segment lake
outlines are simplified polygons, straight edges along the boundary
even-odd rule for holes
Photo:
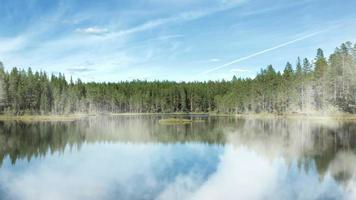
[[[54,200],[101,199],[105,200],[150,199],[257,199],[356,199],[356,122],[348,121],[297,119],[246,119],[230,117],[184,116],[179,117],[198,119],[199,121],[183,124],[161,124],[159,119],[173,117],[168,115],[149,115],[133,116],[111,116],[91,117],[70,122],[37,122],[29,123],[10,121],[0,122],[0,200]]]

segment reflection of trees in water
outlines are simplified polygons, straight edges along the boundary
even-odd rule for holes
[[[67,147],[72,148],[79,148],[84,143],[107,142],[140,143],[150,143],[154,142],[167,143],[172,143],[179,142],[183,143],[190,142],[201,142],[211,144],[223,144],[225,140],[223,129],[216,128],[209,123],[201,123],[181,125],[159,125],[157,117],[149,117],[131,116],[129,117],[115,117],[93,118],[85,119],[72,122],[40,122],[34,123],[12,122],[0,122],[0,165],[6,156],[9,156],[12,163],[15,164],[17,159],[24,159],[31,160],[32,157],[44,156],[48,153],[63,152]]]
[[[0,150],[0,162],[2,163],[4,157],[8,155],[14,165],[17,159],[24,159],[31,160],[32,157],[44,156],[48,153],[63,152],[67,146],[71,147],[75,146],[79,147],[85,137],[84,132],[77,129],[73,125],[73,123],[64,123],[60,122],[56,123],[51,123],[47,122],[30,124],[17,122],[0,122],[0,141],[1,145]]]
[[[236,146],[245,145],[252,150],[271,158],[271,160],[282,157],[289,163],[297,160],[299,169],[303,168],[308,172],[315,164],[318,172],[322,177],[328,171],[340,181],[350,178],[353,171],[356,171],[356,123],[352,122],[340,122],[332,121],[325,123],[313,120],[267,119],[262,120],[242,119],[238,122],[238,128],[232,129],[227,131],[228,142]]]
[[[201,142],[209,144],[223,144],[228,143],[236,146],[245,145],[250,149],[269,157],[274,158],[283,157],[287,162],[298,161],[299,168],[310,168],[314,162],[319,174],[324,174],[329,170],[338,180],[344,180],[350,177],[350,170],[355,170],[356,161],[355,157],[356,141],[356,123],[348,122],[332,122],[324,124],[309,120],[268,119],[264,120],[221,117],[202,118],[205,122],[180,125],[162,125],[157,122],[162,116],[121,116],[119,117],[94,117],[73,122],[44,122],[32,123],[10,122],[0,122],[0,162],[3,162],[4,157],[8,156],[14,165],[18,159],[26,159],[31,160],[32,157],[44,156],[48,153],[62,152],[67,148],[79,148],[84,143],[107,142],[138,143],[172,143]]]

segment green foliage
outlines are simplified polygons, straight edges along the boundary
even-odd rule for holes
[[[93,82],[83,83],[80,79],[74,82],[71,77],[69,83],[63,74],[49,76],[44,72],[33,72],[30,67],[27,71],[15,68],[9,72],[5,71],[2,63],[0,61],[0,112],[19,115],[26,114],[68,114],[72,113],[131,112],[167,113],[172,112],[215,112],[230,113],[263,112],[278,113],[293,112],[328,111],[337,109],[345,112],[356,113],[356,61],[356,46],[349,42],[342,44],[327,60],[322,50],[318,49],[314,63],[315,69],[307,58],[302,60],[298,57],[295,68],[288,61],[282,74],[271,65],[259,72],[254,79],[248,78],[244,79],[233,76],[231,81],[186,82],[158,81],[151,82],[138,80],[113,83],[97,83]]]

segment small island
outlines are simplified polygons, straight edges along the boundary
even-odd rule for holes
[[[168,119],[163,119],[159,120],[159,123],[162,124],[170,125],[179,124],[184,124],[199,123],[206,122],[203,120],[195,119],[191,119],[175,118],[166,118]]]

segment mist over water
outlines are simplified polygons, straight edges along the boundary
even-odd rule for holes
[[[204,121],[188,124],[160,124],[158,119],[171,117],[167,116],[138,116],[92,117],[71,122],[42,122],[32,123],[10,122],[0,122],[0,199],[23,199],[27,200],[58,199],[191,199],[356,199],[356,122],[331,121],[326,124],[316,120],[290,119],[241,119],[229,117],[183,116],[187,118],[197,118]]]

